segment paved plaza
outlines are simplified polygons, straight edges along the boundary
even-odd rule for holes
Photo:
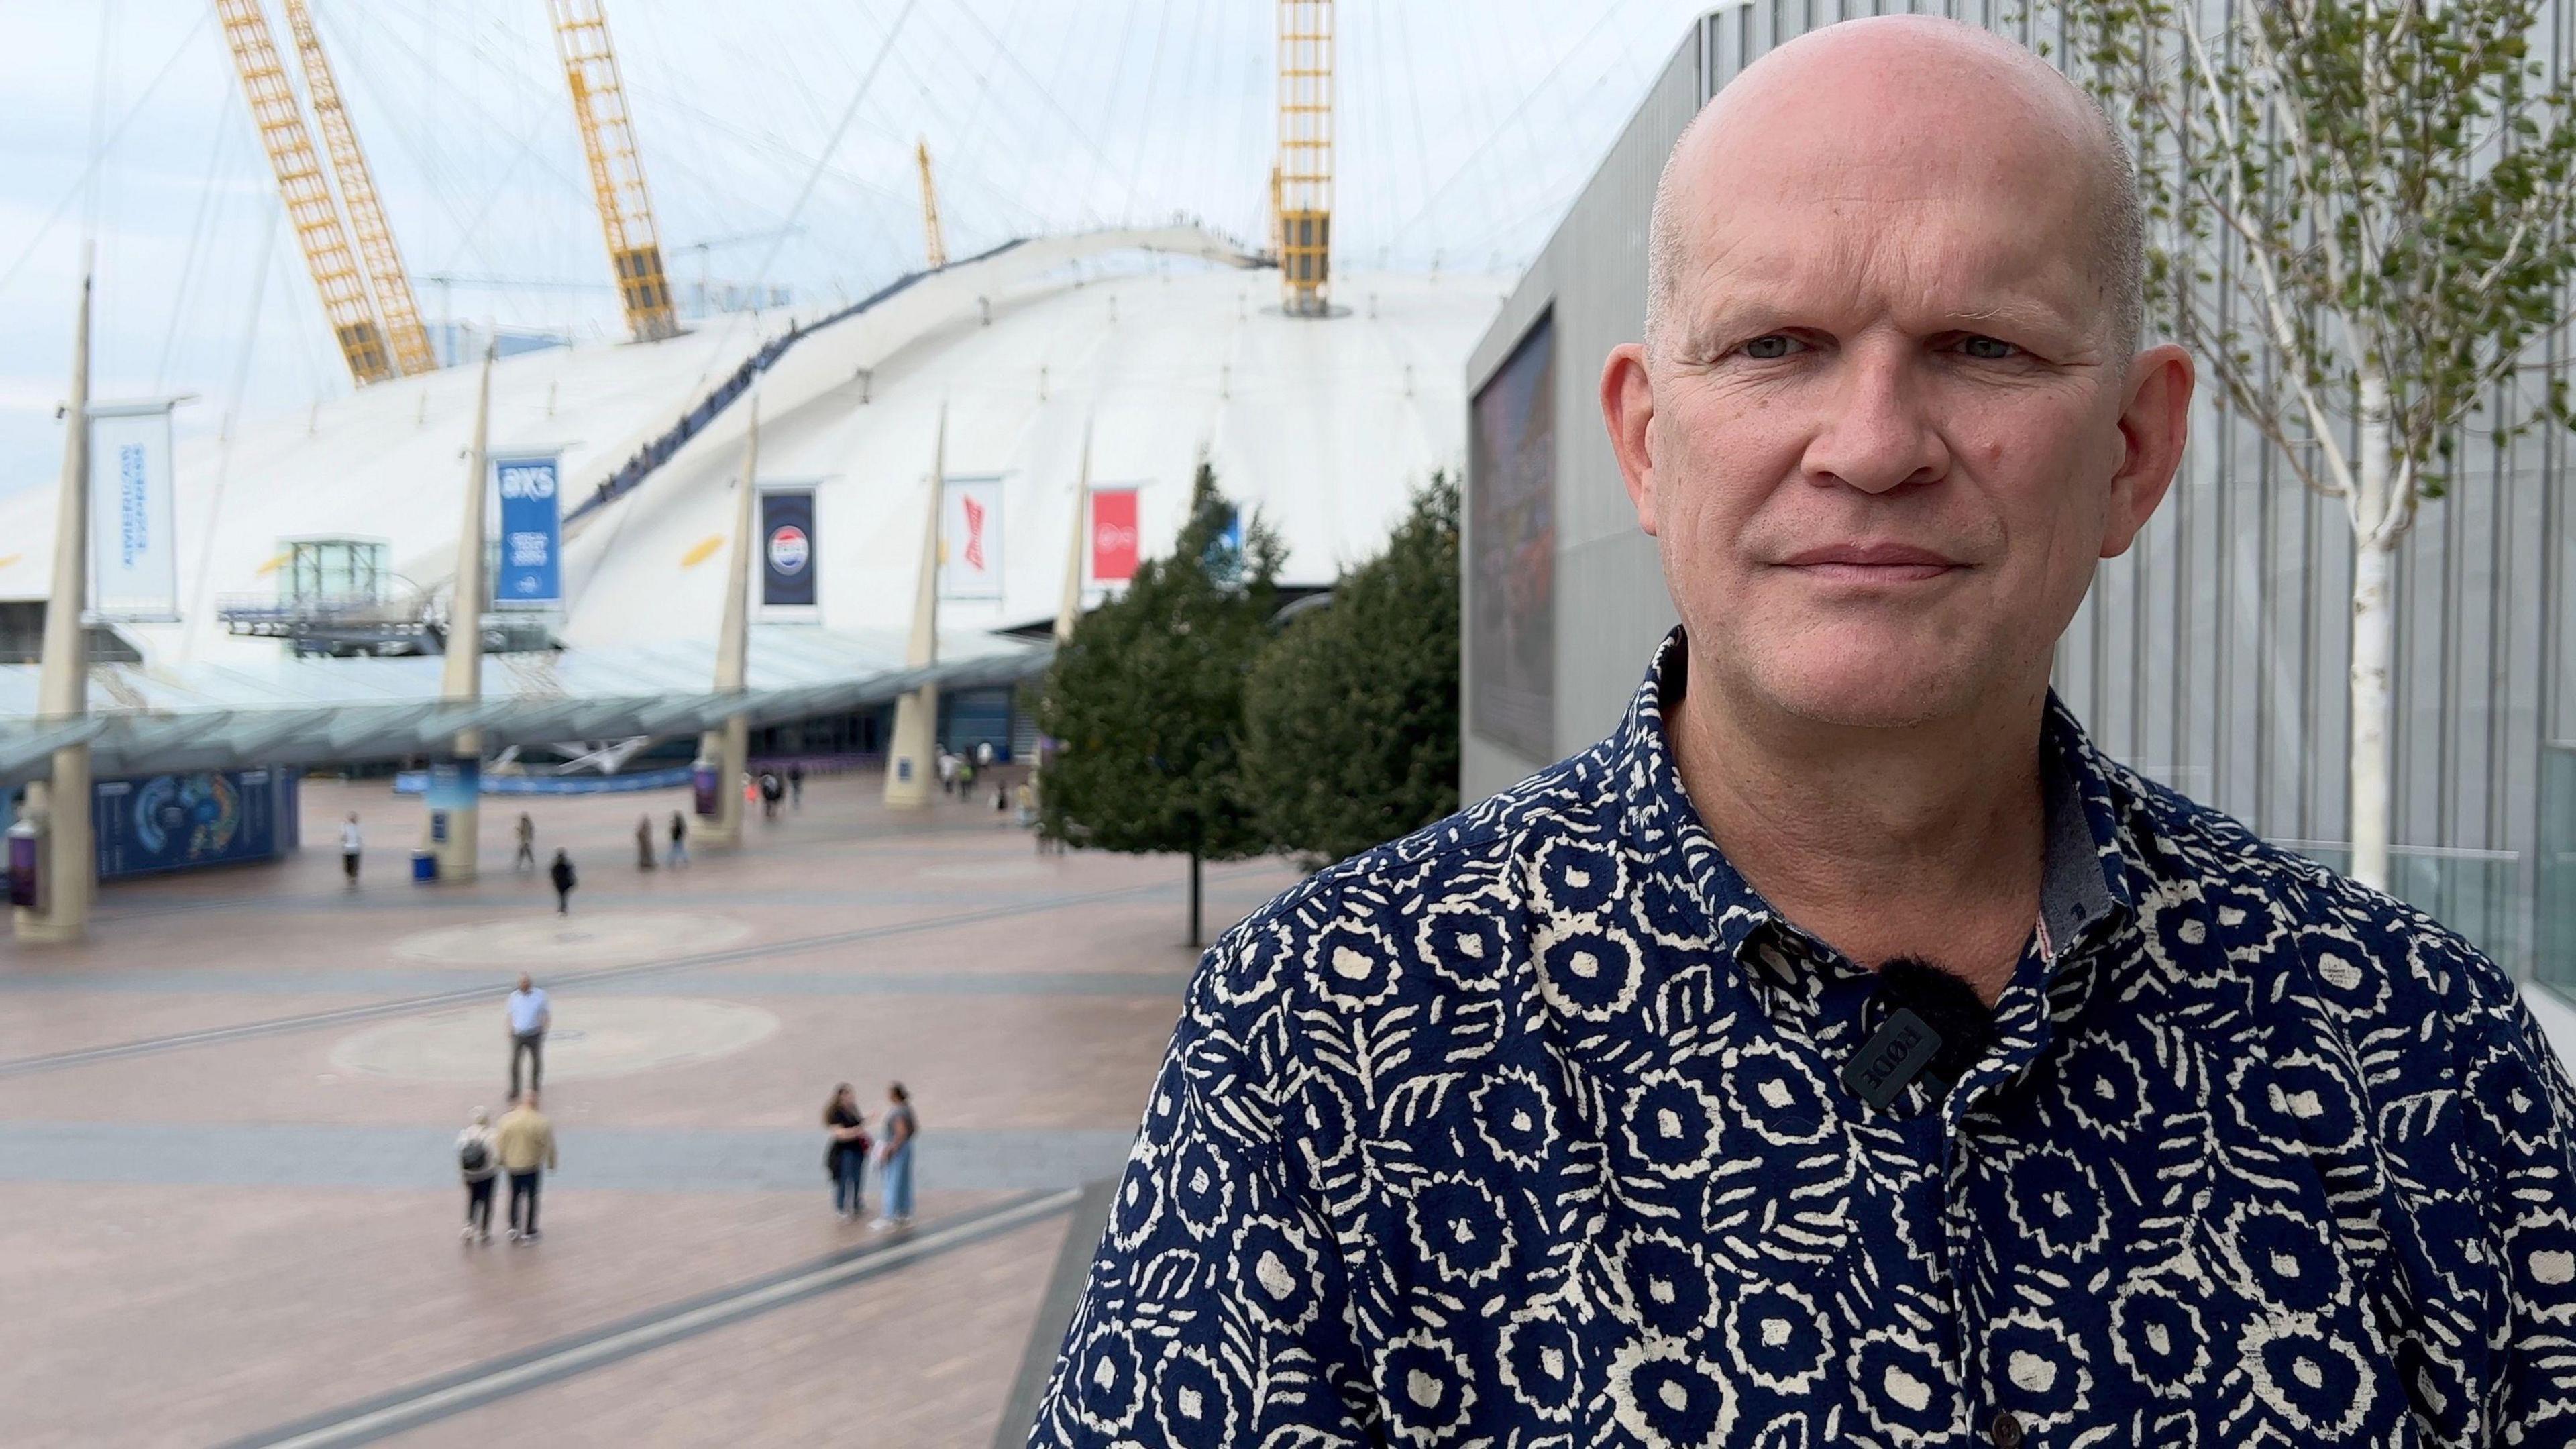
[[[873,775],[810,780],[803,810],[746,824],[746,844],[679,869],[637,869],[634,823],[687,805],[680,792],[533,801],[541,859],[568,846],[582,873],[567,917],[537,874],[510,871],[517,798],[486,801],[479,883],[421,888],[407,878],[423,807],[377,783],[307,782],[301,855],[280,863],[106,887],[91,941],[69,949],[0,944],[0,1326],[0,1388],[9,1445],[992,1444],[1071,1235],[1089,1247],[1081,1188],[1117,1171],[1196,955],[1184,942],[1185,862],[1081,853],[1042,856],[984,802],[889,816]],[[542,1242],[461,1249],[453,1137],[475,1105],[501,1111],[509,1062],[501,997],[524,969],[554,994],[544,1102],[561,1138],[562,1170],[545,1183]],[[819,1116],[834,1082],[852,1081],[873,1121],[891,1079],[911,1088],[921,1121],[918,1219],[907,1233],[842,1222],[830,1209]],[[1296,879],[1282,862],[1209,867],[1208,929],[1218,929]],[[358,887],[340,881],[335,822],[355,808],[370,842]]]

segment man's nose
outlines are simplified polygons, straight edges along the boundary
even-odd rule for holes
[[[1803,460],[1808,480],[1823,485],[1841,484],[1874,495],[1943,477],[1950,461],[1944,442],[1926,413],[1920,380],[1913,375],[1913,360],[1895,348],[1855,347],[1843,353],[1838,384],[1826,399],[1827,412]]]

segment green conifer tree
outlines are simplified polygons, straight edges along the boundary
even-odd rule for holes
[[[1202,463],[1195,479],[1191,513],[1171,556],[1143,562],[1124,593],[1083,616],[1051,667],[1039,713],[1040,728],[1063,746],[1045,769],[1040,829],[1069,845],[1132,853],[1185,852],[1190,858],[1190,942],[1201,943],[1201,863],[1260,855],[1270,847],[1242,780],[1243,689],[1275,608],[1274,581],[1282,552],[1274,534],[1254,518],[1236,534],[1237,511],[1218,490],[1213,469]]]
[[[1328,606],[1299,614],[1263,651],[1246,689],[1246,775],[1269,837],[1313,867],[1339,860],[1439,819],[1456,809],[1459,760],[1459,488],[1445,473],[1433,475],[1381,554],[1343,576]]]

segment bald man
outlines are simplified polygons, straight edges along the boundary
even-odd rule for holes
[[[2140,342],[2141,217],[2119,140],[2085,98],[2029,52],[1949,22],[1898,17],[1838,25],[1779,48],[1727,87],[1674,148],[1653,217],[1646,337],[1607,359],[1600,394],[1612,445],[1681,617],[1611,738],[1451,820],[1322,873],[1229,932],[1196,977],[1032,1444],[1600,1446],[2565,1444],[2576,1441],[2576,1099],[2503,973],[2455,936],[2103,758],[2048,689],[2051,654],[2102,560],[2125,551],[2165,494],[2184,449],[2192,360]]]

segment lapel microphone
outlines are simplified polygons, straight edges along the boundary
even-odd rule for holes
[[[1873,1108],[1885,1110],[1919,1077],[1924,1078],[1936,1103],[1991,1046],[1995,1035],[1993,1011],[1964,978],[1915,956],[1894,957],[1878,970],[1879,983],[1871,998],[1888,1009],[1884,1020],[1847,1063],[1841,1077],[1845,1088]]]

